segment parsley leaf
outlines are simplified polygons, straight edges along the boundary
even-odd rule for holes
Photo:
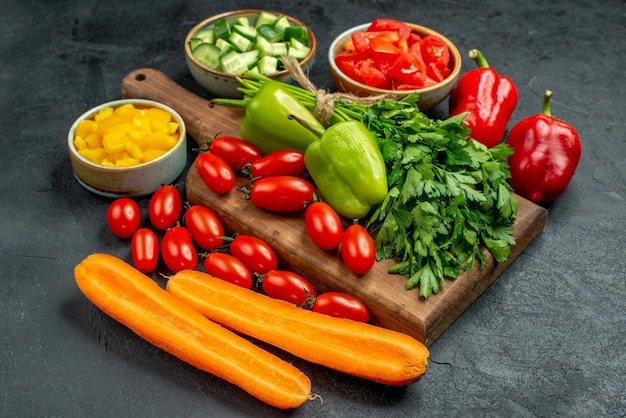
[[[511,176],[505,161],[512,153],[512,148],[503,143],[489,149],[469,137],[470,131],[463,123],[464,113],[444,120],[432,120],[415,106],[415,97],[410,96],[400,101],[382,101],[368,107],[362,120],[378,140],[387,169],[389,191],[384,201],[375,208],[367,224],[376,244],[378,259],[398,259],[388,272],[407,276],[406,289],[418,287],[421,297],[426,298],[439,292],[441,282],[447,278],[454,279],[463,271],[472,267],[475,260],[482,269],[486,263],[483,247],[490,251],[497,263],[506,260],[515,241],[510,227],[515,221],[518,205],[507,179]]]

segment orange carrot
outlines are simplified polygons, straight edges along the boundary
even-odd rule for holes
[[[271,344],[306,360],[356,376],[391,385],[404,385],[419,379],[426,371],[429,351],[421,342],[405,334],[369,324],[342,318],[333,317],[303,309],[291,303],[272,298],[249,289],[242,288],[199,271],[184,270],[170,277],[167,283],[166,290],[195,307],[208,318],[237,332]]]
[[[209,320],[198,311],[160,287],[148,277],[117,257],[104,254],[92,254],[75,267],[75,277],[77,284],[86,297],[107,314],[132,330],[147,341],[194,366],[233,383],[257,398],[273,406],[284,409],[298,407],[311,398],[311,384],[309,378],[293,366],[229,330]]]

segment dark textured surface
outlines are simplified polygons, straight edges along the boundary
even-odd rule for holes
[[[0,290],[0,417],[85,417],[316,416],[445,417],[468,416],[553,417],[624,416],[626,407],[626,261],[626,145],[624,124],[626,9],[622,0],[598,2],[586,0],[505,2],[495,1],[293,1],[256,3],[247,1],[130,2],[4,1],[0,18],[0,263],[3,278]],[[128,260],[128,242],[115,239],[103,225],[108,200],[87,192],[74,180],[64,142],[73,119],[92,106],[118,98],[121,79],[134,68],[155,67],[192,91],[204,95],[187,72],[181,44],[187,31],[204,17],[227,10],[257,7],[280,10],[308,22],[318,37],[319,52],[310,78],[320,87],[332,88],[325,53],[332,39],[347,28],[380,17],[398,18],[429,26],[447,35],[465,55],[470,48],[479,47],[494,66],[517,82],[521,96],[511,124],[540,110],[542,91],[553,89],[552,112],[579,130],[584,148],[580,166],[567,192],[552,204],[544,232],[520,257],[432,346],[430,368],[422,380],[405,388],[391,388],[343,375],[284,355],[311,377],[314,392],[322,397],[294,411],[278,411],[254,399],[237,388],[185,364],[146,343],[96,309],[81,295],[73,280],[72,268],[90,252],[108,252]],[[446,117],[446,104],[433,111],[435,117]],[[466,58],[463,70],[474,68]],[[145,210],[147,198],[139,201]]]

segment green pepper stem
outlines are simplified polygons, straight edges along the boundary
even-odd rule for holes
[[[542,106],[542,113],[545,115],[552,117],[550,102],[551,97],[553,93],[552,92],[551,90],[546,90],[543,97]]]
[[[212,107],[215,105],[221,105],[237,107],[245,107],[248,101],[247,99],[236,99],[218,98],[214,98],[209,101],[209,106]]]
[[[479,69],[480,68],[489,68],[489,66],[488,62],[481,52],[477,49],[473,49],[469,51],[468,56],[475,61]]]
[[[287,119],[294,120],[297,122],[302,126],[307,129],[319,138],[321,138],[326,130],[322,129],[321,129],[315,126],[295,115],[291,114],[289,114]]]

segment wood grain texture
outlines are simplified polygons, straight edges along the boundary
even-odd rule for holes
[[[370,310],[372,323],[408,334],[430,346],[462,313],[521,253],[543,230],[547,217],[547,210],[519,196],[519,209],[517,219],[513,227],[516,244],[512,249],[510,257],[504,263],[495,263],[490,253],[484,249],[487,265],[481,270],[474,264],[473,268],[464,272],[455,280],[446,280],[439,293],[425,300],[420,297],[417,289],[405,290],[406,277],[389,274],[387,269],[396,262],[389,259],[379,262],[366,274],[357,277],[345,267],[338,252],[321,250],[308,238],[304,225],[304,211],[290,214],[271,213],[253,206],[237,188],[225,195],[217,195],[205,185],[192,163],[186,177],[187,197],[190,203],[207,205],[218,213],[228,231],[254,235],[265,240],[274,247],[280,260],[281,268],[295,271],[307,278],[321,291],[341,291],[354,295],[366,303]],[[208,101],[188,91],[157,70],[139,69],[129,74],[122,82],[122,97],[149,99],[164,103],[179,112],[185,122],[189,135],[199,142],[219,134],[238,136],[242,109],[220,106],[210,107]],[[237,187],[249,185],[249,179],[239,175]]]

